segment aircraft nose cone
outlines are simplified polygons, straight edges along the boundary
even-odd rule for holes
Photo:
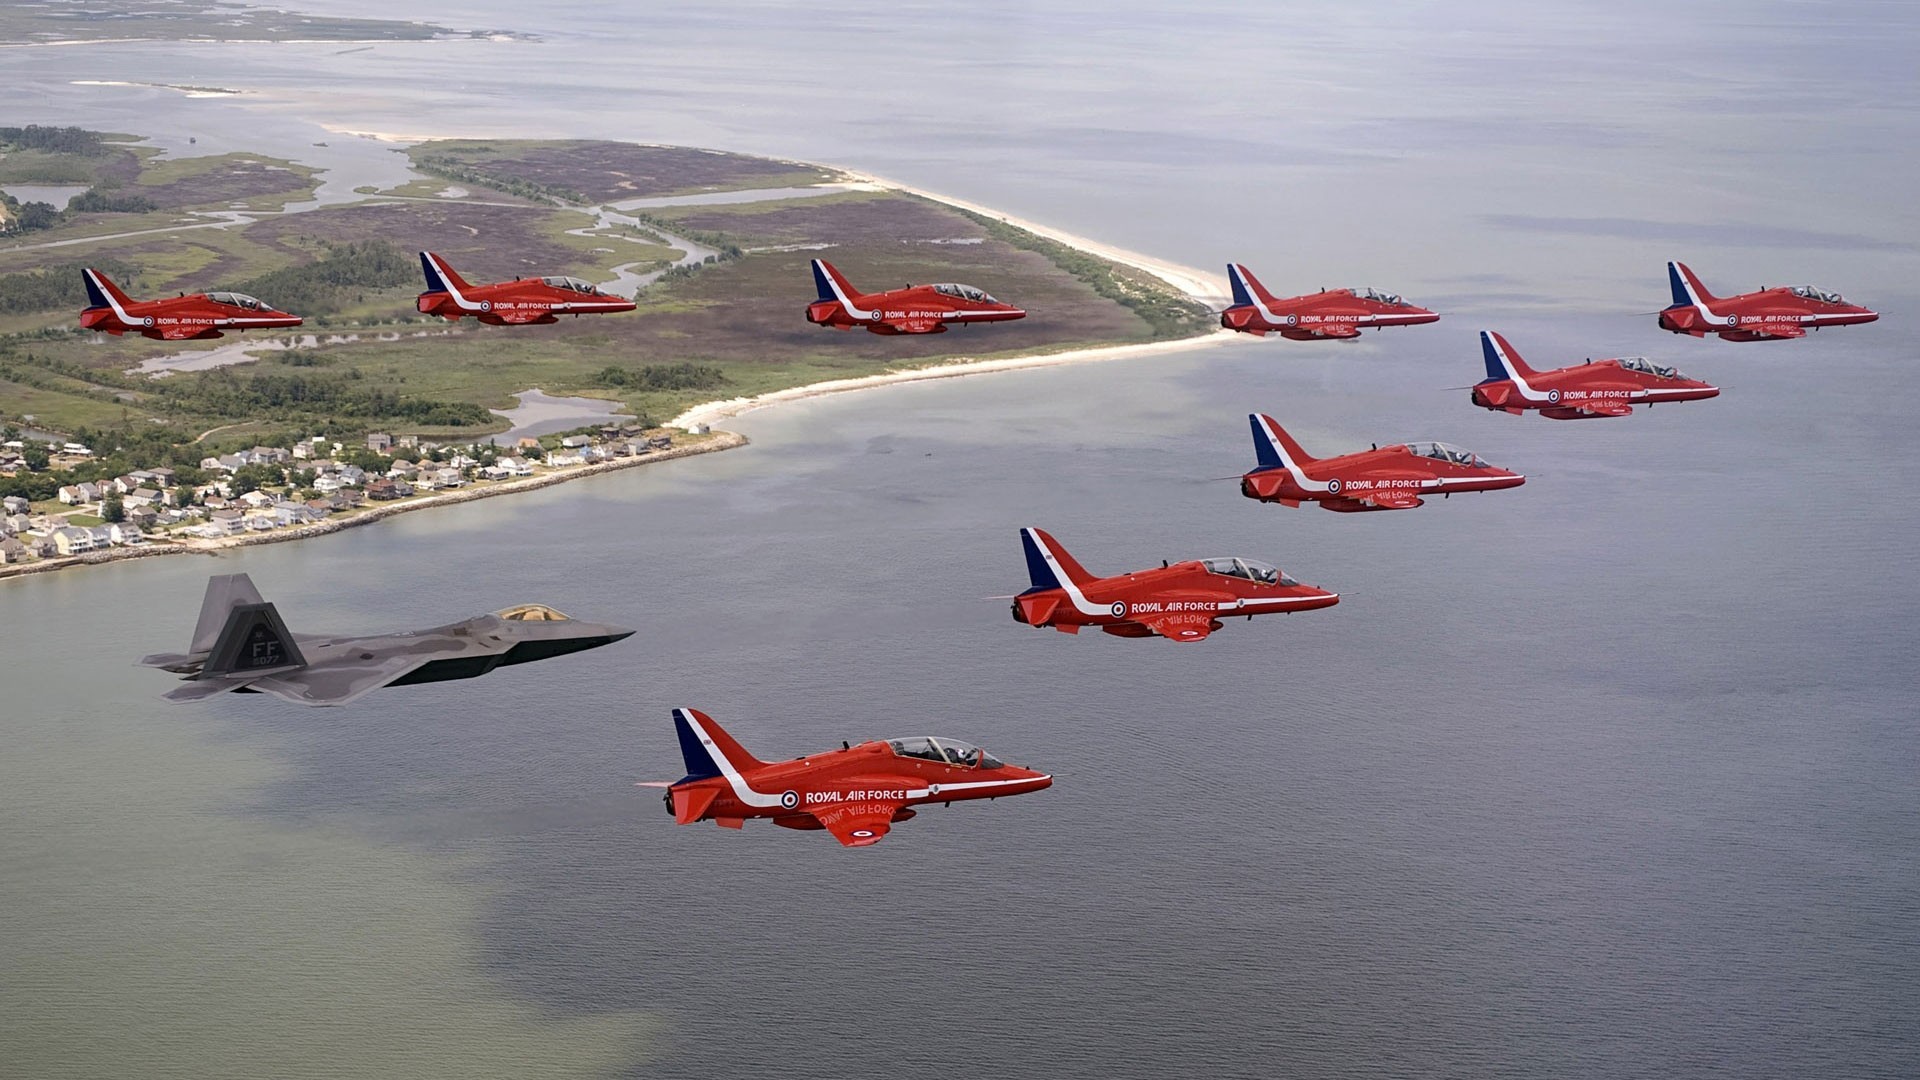
[[[608,627],[608,632],[609,643],[620,641],[632,636],[636,633],[636,630],[619,627]]]

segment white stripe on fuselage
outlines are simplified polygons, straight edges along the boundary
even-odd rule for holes
[[[714,741],[691,710],[679,710],[680,715],[693,730],[729,784],[736,798],[748,806],[768,808],[782,805],[782,794],[764,794],[752,788]]]
[[[862,319],[872,319],[877,317],[874,311],[857,307],[842,288],[836,274],[826,268],[824,264],[817,260],[816,265],[845,311],[852,317]]]
[[[1111,606],[1091,602],[1062,567],[1058,559],[1045,542],[1034,530],[1028,529],[1026,534],[1040,552],[1078,612],[1091,616],[1112,616]]]
[[[89,269],[85,272],[98,290],[107,300],[110,307],[121,322],[131,327],[137,325],[140,320],[132,316],[124,309],[115,295],[114,291],[100,275]]]
[[[442,260],[437,255],[429,255],[445,289],[461,310],[479,312],[488,310],[483,303],[467,300],[454,284],[454,277]]]
[[[1484,340],[1488,346],[1493,349],[1509,379],[1517,388],[1523,400],[1533,402],[1550,403],[1549,394],[1535,390],[1518,372],[1513,362],[1500,342],[1491,336],[1486,336]]]

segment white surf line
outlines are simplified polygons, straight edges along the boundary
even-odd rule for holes
[[[665,426],[685,428],[698,424],[712,424],[756,410],[788,402],[903,383],[959,377],[1003,371],[1168,354],[1218,346],[1238,339],[1236,332],[1222,329],[1201,336],[1127,345],[1099,347],[987,360],[962,359],[926,367],[856,378],[826,381],[774,391],[752,397],[706,402],[692,407],[673,419]]]
[[[914,187],[860,171],[830,166],[858,183],[911,194],[997,220],[1075,249],[1093,254],[1150,274],[1195,300],[1214,306],[1224,303],[1230,294],[1225,277],[1069,233],[1037,222],[1010,216],[1000,211],[966,200]]]

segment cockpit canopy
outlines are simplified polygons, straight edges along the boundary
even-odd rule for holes
[[[507,621],[530,622],[548,622],[569,621],[570,617],[544,605],[536,604],[526,604],[505,609],[495,613],[498,618]]]
[[[1262,562],[1234,557],[1221,557],[1201,560],[1203,567],[1211,573],[1240,578],[1268,585],[1298,585],[1297,581],[1285,575],[1275,566]]]
[[[595,295],[599,295],[599,290],[593,285],[583,280],[577,278],[560,276],[542,277],[542,283],[553,288]]]
[[[1003,762],[979,748],[954,739],[927,737],[915,737],[903,739],[890,740],[888,745],[897,756],[919,758],[957,767],[995,769],[1003,767]]]
[[[1415,455],[1469,467],[1488,466],[1486,462],[1467,450],[1439,442],[1423,441],[1406,444],[1407,451]]]
[[[950,283],[944,283],[931,286],[935,291],[944,295],[976,302],[987,303],[996,303],[995,299],[985,291],[969,285]]]
[[[1620,357],[1615,361],[1622,369],[1669,379],[1685,378],[1674,367],[1657,365],[1643,357]]]
[[[1392,306],[1410,306],[1400,295],[1383,292],[1369,287],[1357,287],[1352,290],[1357,298],[1373,301]]]
[[[1826,291],[1810,285],[1788,287],[1788,292],[1801,298],[1835,304],[1844,303],[1842,297],[1836,293]]]
[[[258,311],[267,309],[266,305],[258,299],[248,295],[235,292],[215,292],[206,294],[208,300],[214,303]]]

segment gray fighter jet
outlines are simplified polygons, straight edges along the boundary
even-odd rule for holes
[[[627,628],[576,621],[544,605],[524,605],[426,630],[360,637],[335,637],[290,633],[272,603],[265,602],[245,573],[210,577],[189,653],[144,656],[140,663],[184,675],[189,684],[164,695],[170,701],[191,701],[231,691],[269,693],[302,705],[339,706],[381,687],[478,677],[500,666],[530,662],[610,644],[635,633]]]

